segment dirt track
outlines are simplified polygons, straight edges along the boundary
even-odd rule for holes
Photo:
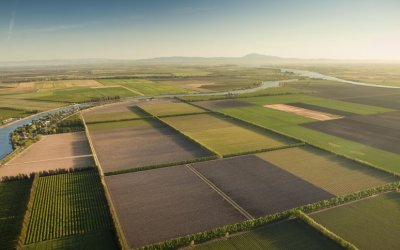
[[[113,202],[116,208],[118,216],[130,247],[135,248],[140,246],[194,233],[209,230],[223,225],[236,223],[245,219],[240,213],[203,182],[192,172],[184,166],[180,166],[112,176],[106,176],[106,182],[111,194]]]
[[[331,198],[333,195],[281,169],[253,155],[245,156],[194,164],[192,165],[208,179],[254,217],[258,217],[282,211],[299,206]]]

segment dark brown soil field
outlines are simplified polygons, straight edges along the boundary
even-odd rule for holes
[[[354,141],[391,152],[400,154],[400,111],[392,112],[374,115],[364,116],[356,116],[344,118],[343,119],[303,124],[305,127]]]
[[[164,241],[168,239],[208,230],[225,225],[239,222],[245,219],[241,214],[185,166],[181,166],[110,176],[106,176],[106,182],[124,232],[130,247],[135,248],[149,244]]]
[[[253,155],[245,156],[199,163],[193,165],[196,169],[206,177],[254,217],[258,217],[286,210],[292,208],[326,199],[332,198],[333,195],[259,158]]]
[[[90,134],[99,160],[104,172],[116,170],[126,169],[149,165],[174,162],[202,157],[211,155],[209,153],[173,130],[153,120],[136,120],[136,121],[99,124],[89,125]]]
[[[315,111],[327,113],[335,115],[344,116],[351,116],[355,114],[349,112],[338,110],[328,108],[310,104],[297,102],[298,103],[286,103],[289,105],[297,107]]]
[[[388,108],[393,109],[400,109],[400,90],[393,89],[389,89],[374,87],[359,86],[348,84],[341,83],[335,84],[319,83],[321,84],[315,83],[310,84],[304,83],[296,83],[294,84],[287,84],[290,86],[302,89],[310,90],[316,92],[315,95],[321,97],[335,99],[339,99],[344,101],[357,103],[375,106]]]
[[[195,102],[195,104],[201,107],[212,110],[216,109],[227,108],[231,108],[244,107],[254,105],[249,103],[237,100],[231,100],[227,99],[229,100],[223,100],[209,101],[205,101]]]

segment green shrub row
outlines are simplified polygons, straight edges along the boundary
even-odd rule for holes
[[[20,174],[13,176],[4,176],[1,178],[1,182],[16,181],[16,180],[29,179],[34,178],[37,174],[41,177],[68,173],[79,172],[91,170],[93,170],[93,166],[88,166],[90,167],[72,168],[60,168],[52,170],[46,170],[35,172],[29,173],[31,174]]]
[[[222,158],[222,155],[219,154],[211,149],[210,149],[206,147],[202,144],[193,138],[181,132],[180,130],[169,124],[164,121],[157,116],[153,115],[142,108],[138,106],[137,106],[140,110],[147,114],[151,116],[162,124],[173,129],[175,131],[184,137],[188,139],[193,142],[199,146],[203,149],[212,154],[212,155],[216,155]]]
[[[381,186],[372,188],[367,190],[357,192],[341,196],[338,196],[328,200],[325,200],[310,204],[299,207],[298,209],[306,213],[308,213],[323,209],[340,205],[349,202],[358,200],[386,192],[394,191],[400,188],[400,182],[392,182],[394,183],[389,183]]]
[[[121,174],[136,172],[154,169],[156,169],[168,167],[181,165],[207,161],[218,159],[219,159],[219,157],[215,155],[211,155],[213,156],[202,157],[186,160],[174,162],[158,164],[149,165],[141,167],[133,168],[126,169],[113,171],[104,173],[105,176],[109,176]]]
[[[306,144],[302,142],[298,143],[287,145],[277,147],[267,148],[255,150],[244,152],[237,153],[224,155],[223,158],[226,158],[238,156],[250,154],[254,154],[259,153],[272,151],[276,150],[280,150],[289,148],[305,146]]]
[[[309,225],[315,229],[328,238],[337,243],[342,247],[345,249],[350,250],[359,250],[356,246],[337,235],[318,223],[310,217],[303,212],[297,209],[294,213],[295,216]]]
[[[173,239],[167,241],[146,246],[137,249],[141,250],[165,250],[176,249],[181,247],[188,246],[193,243],[197,244],[218,238],[223,237],[227,234],[235,233],[252,229],[260,226],[279,221],[289,218],[292,214],[292,211],[287,211],[283,212],[270,215],[266,216],[253,220],[247,220],[237,224],[223,226],[212,230],[193,234],[186,236]]]
[[[271,223],[282,220],[298,215],[299,211],[306,213],[314,212],[323,209],[343,204],[386,192],[399,190],[400,186],[400,182],[395,182],[371,189],[337,197],[330,199],[287,210],[282,212],[271,215],[269,215],[252,220],[247,220],[236,224],[223,226],[209,231],[194,234],[165,241],[165,242],[158,243],[138,248],[140,250],[163,250],[176,249],[182,247],[191,245],[193,243],[197,244],[217,238],[224,237],[228,232],[229,234],[253,229],[257,227],[264,226]]]
[[[33,178],[32,185],[30,190],[30,194],[29,199],[23,220],[19,238],[18,241],[18,245],[17,249],[22,249],[22,248],[25,243],[28,231],[29,224],[31,216],[37,188],[39,182],[39,178],[40,178],[38,174],[35,174]]]
[[[174,117],[187,116],[192,115],[196,115],[210,113],[210,111],[206,110],[203,111],[205,112],[194,112],[179,114],[163,115],[157,116],[160,118]]]
[[[99,124],[103,123],[120,122],[129,121],[138,120],[151,119],[151,117],[137,117],[139,118],[134,118],[120,119],[116,120],[100,121],[96,121],[86,122],[86,124]]]

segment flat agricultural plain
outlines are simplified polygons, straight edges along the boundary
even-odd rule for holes
[[[257,156],[297,176],[302,179],[319,187],[330,193],[334,194],[338,196],[363,190],[382,185],[399,180],[399,178],[394,176],[367,166],[337,156],[308,146],[304,146],[272,151],[258,154]]]
[[[237,157],[193,164],[194,168],[212,182],[230,197],[238,204],[254,217],[258,217],[267,215],[326,199],[332,198],[333,195],[281,169],[253,155]]]
[[[398,249],[400,245],[400,192],[391,192],[349,204],[315,213],[310,215],[315,220],[333,232],[356,245],[360,249],[372,250],[379,249]]]
[[[20,174],[28,174],[35,172],[45,171],[58,169],[81,168],[94,167],[94,162],[86,136],[84,132],[77,132],[75,133],[67,133],[44,136],[37,142],[33,144],[20,154],[0,168],[0,176],[14,176]]]
[[[91,124],[88,125],[92,141],[97,155],[104,172],[139,167],[143,166],[181,161],[208,156],[210,153],[186,138],[182,136],[172,129],[152,119],[144,119],[128,121]]]
[[[140,107],[152,115],[161,117],[164,116],[170,116],[188,114],[200,113],[204,113],[208,111],[205,110],[197,107],[190,104],[185,103],[176,101],[165,101],[167,102],[162,102],[154,103],[152,102],[141,104]]]
[[[304,124],[305,127],[353,141],[368,145],[372,147],[376,147],[393,153],[400,154],[400,128],[399,124],[400,118],[400,111],[386,113],[367,116],[355,116],[342,119],[323,122]]]
[[[22,226],[23,219],[29,198],[32,181],[31,179],[27,179],[23,180],[14,181],[6,182],[0,182],[0,249],[16,249],[18,240]]]
[[[248,152],[256,150],[281,147],[295,142],[282,136],[249,126],[244,126],[240,124],[232,119],[209,114],[195,114],[197,115],[192,115],[162,118],[165,122],[190,137],[197,141],[207,148],[221,155],[225,155]]]
[[[332,249],[342,249],[339,245],[325,237],[302,221],[297,219],[290,220],[276,223],[245,233],[234,235],[227,239],[219,240],[203,244],[195,248],[197,250],[212,250],[216,249],[221,250],[239,250],[246,249],[281,250],[288,249],[309,250]]]
[[[236,209],[227,202],[185,166],[178,166],[118,175],[106,176],[106,182],[124,232],[130,247],[134,248],[194,233],[208,230],[225,225],[239,222],[245,219]]]
[[[146,117],[147,115],[143,113],[140,109],[137,108],[137,103],[128,102],[126,103],[111,104],[98,107],[94,108],[84,112],[83,113],[84,118],[87,123],[114,121],[122,120],[135,119]]]

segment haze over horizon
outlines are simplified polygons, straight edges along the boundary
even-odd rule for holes
[[[113,1],[98,0],[64,1],[35,0],[5,0],[0,2],[0,61],[101,58],[114,59],[137,59],[172,56],[231,57],[239,57],[251,53],[257,53],[282,57],[313,59],[317,58],[367,60],[400,60],[400,1],[392,0],[375,1],[371,0],[359,1],[332,0],[322,1],[313,0],[303,1],[286,0],[282,1],[263,1],[259,0],[241,1],[216,0],[192,1],[177,0],[165,1],[158,0],[142,1],[119,0]]]

